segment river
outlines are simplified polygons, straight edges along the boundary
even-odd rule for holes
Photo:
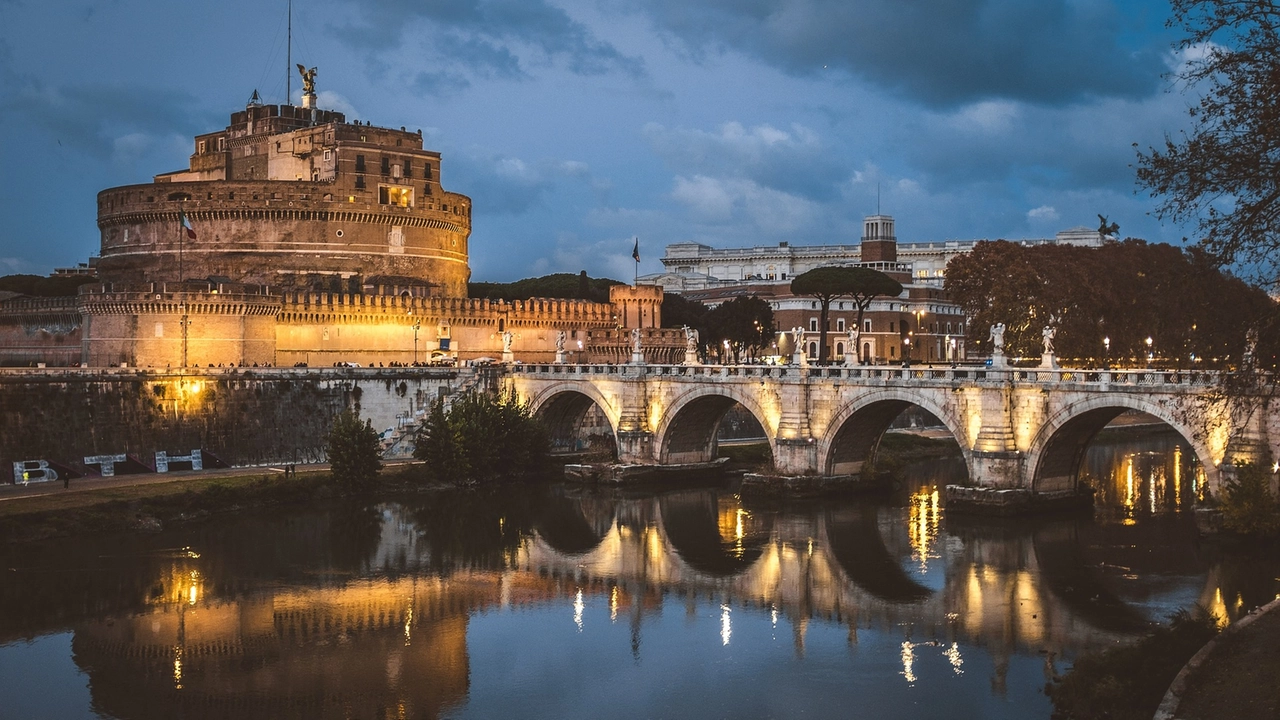
[[[486,493],[434,493],[361,507],[234,513],[155,534],[79,537],[0,550],[0,718],[644,718],[677,717],[1049,718],[1051,708],[1042,687],[1080,654],[1128,642],[1175,610],[1201,603],[1230,619],[1277,596],[1280,562],[1273,555],[1199,541],[1189,515],[1200,475],[1175,434],[1150,433],[1101,439],[1088,450],[1084,474],[1100,491],[1093,516],[1009,521],[947,516],[938,490],[964,475],[963,464],[942,459],[909,465],[898,490],[889,497],[769,506],[742,502],[728,483],[616,492],[567,486],[509,487]]]

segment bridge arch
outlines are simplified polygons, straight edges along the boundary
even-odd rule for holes
[[[1027,452],[1026,464],[1031,489],[1038,492],[1074,489],[1087,446],[1110,421],[1127,410],[1135,410],[1155,417],[1179,434],[1192,450],[1204,471],[1206,482],[1217,488],[1219,470],[1216,458],[1208,445],[1186,424],[1175,418],[1165,406],[1137,394],[1111,393],[1106,395],[1092,396],[1065,406],[1050,414],[1032,439]]]
[[[951,409],[936,401],[932,394],[892,388],[884,388],[860,395],[854,400],[840,407],[833,416],[824,435],[819,439],[817,460],[821,472],[826,475],[853,474],[860,472],[864,464],[873,458],[881,439],[895,418],[912,404],[924,409],[942,422],[960,447],[967,467],[970,467],[971,453],[964,425]]]
[[[542,420],[547,427],[553,450],[567,450],[576,447],[576,441],[580,439],[578,431],[584,418],[593,405],[599,408],[609,424],[612,438],[616,444],[620,410],[591,382],[566,382],[553,383],[526,398],[532,414]]]
[[[776,420],[771,422],[755,397],[731,385],[711,385],[692,389],[677,396],[663,410],[655,431],[654,440],[657,462],[664,464],[672,464],[711,461],[715,456],[716,434],[721,420],[734,404],[740,404],[753,416],[763,429],[772,454],[776,457]]]

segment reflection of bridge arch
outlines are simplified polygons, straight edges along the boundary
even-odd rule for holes
[[[1074,490],[1087,445],[1112,420],[1127,410],[1136,410],[1157,418],[1176,432],[1188,443],[1212,484],[1216,485],[1217,465],[1209,446],[1183,423],[1174,418],[1165,407],[1138,394],[1117,393],[1105,396],[1094,396],[1063,407],[1050,415],[1033,438],[1027,451],[1026,466],[1030,472],[1031,486],[1034,491]]]
[[[771,421],[759,404],[756,397],[739,391],[736,386],[710,385],[696,388],[682,394],[668,404],[655,430],[655,443],[658,450],[658,462],[666,464],[709,462],[716,457],[716,436],[720,421],[734,404],[741,404],[763,428],[772,453],[776,452],[776,419]]]
[[[532,413],[543,421],[547,428],[553,450],[576,449],[577,441],[582,439],[579,432],[584,418],[593,405],[599,408],[609,424],[615,442],[620,412],[593,384],[564,382],[551,385],[527,400]]]
[[[833,416],[826,433],[817,446],[820,472],[830,475],[859,473],[864,465],[872,460],[882,438],[895,418],[912,405],[924,408],[942,423],[957,442],[968,467],[971,454],[964,425],[947,409],[935,402],[929,393],[904,391],[890,388],[870,392],[843,406]]]
[[[576,500],[560,495],[553,495],[546,498],[533,524],[534,531],[553,549],[566,555],[582,555],[590,552],[600,545],[614,524],[614,515],[610,507],[583,507],[584,500]],[[589,503],[593,505],[611,505],[611,503]]]
[[[839,512],[827,511],[822,526],[825,543],[837,563],[851,582],[880,600],[895,604],[920,602],[932,595],[932,591],[916,582],[905,572],[897,558],[893,557],[886,546],[878,524],[876,507],[867,505],[859,505]]]
[[[663,533],[670,546],[689,567],[705,575],[717,578],[732,577],[745,572],[760,559],[769,540],[769,533],[772,523],[727,540],[721,530],[720,510],[715,494],[698,493],[693,495],[668,496],[658,501],[659,516]],[[735,517],[735,521],[740,524],[742,519]]]

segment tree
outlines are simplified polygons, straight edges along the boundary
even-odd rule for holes
[[[348,409],[337,416],[327,438],[327,452],[333,479],[340,484],[352,490],[366,490],[372,485],[381,469],[379,436],[373,429],[369,421],[362,422],[356,413]]]
[[[882,272],[870,268],[858,267],[819,267],[796,276],[789,287],[794,295],[815,297],[820,303],[819,331],[820,335],[818,362],[826,362],[828,356],[827,341],[829,310],[832,300],[841,297],[849,297],[857,308],[857,327],[862,327],[864,313],[874,298],[882,296],[895,297],[901,294],[903,288],[900,283]]]
[[[744,350],[752,357],[757,356],[760,350],[770,345],[775,334],[773,312],[769,303],[755,296],[735,298],[723,303],[707,313],[704,323],[706,329],[702,336],[703,342],[714,344],[721,349],[726,340],[736,363]]]
[[[1180,223],[1195,222],[1203,249],[1220,265],[1242,264],[1258,271],[1264,283],[1274,283],[1277,254],[1280,250],[1280,121],[1280,6],[1254,0],[1172,0],[1172,15],[1167,25],[1187,33],[1176,47],[1185,53],[1174,78],[1201,92],[1199,101],[1189,109],[1191,129],[1179,137],[1166,136],[1163,146],[1139,153],[1138,183],[1160,199],[1155,215]]]
[[[1012,356],[1035,357],[1042,351],[1041,328],[1052,321],[1056,324],[1055,350],[1062,357],[1098,358],[1106,351],[1102,338],[1108,338],[1110,358],[1139,358],[1147,354],[1146,337],[1153,337],[1153,351],[1161,357],[1204,367],[1239,365],[1247,329],[1274,311],[1275,304],[1262,290],[1221,271],[1204,251],[1128,239],[1094,248],[1052,245],[1028,247],[1003,241],[977,243],[970,253],[956,257],[947,265],[946,290],[969,318],[969,340],[980,345],[987,341],[987,327],[998,322],[1006,324],[1006,351]],[[1257,348],[1256,363],[1272,367],[1276,353],[1274,336]]]
[[[545,469],[549,451],[549,441],[544,427],[511,391],[496,394],[472,392],[457,399],[447,413],[439,401],[416,434],[415,458],[427,461],[427,477],[437,480],[451,480],[456,483],[487,482],[501,478],[536,474]]]

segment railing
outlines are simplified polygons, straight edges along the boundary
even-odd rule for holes
[[[878,366],[664,365],[622,365],[536,364],[513,364],[509,372],[529,376],[589,376],[608,375],[686,378],[767,378],[792,381],[806,380],[810,382],[861,381],[876,384],[887,382],[917,384],[998,383],[1030,384],[1048,386],[1086,385],[1109,387],[1142,387],[1163,386],[1206,387],[1218,384],[1227,375],[1221,372],[1197,370],[1113,369],[1032,369],[967,366],[942,368]]]

